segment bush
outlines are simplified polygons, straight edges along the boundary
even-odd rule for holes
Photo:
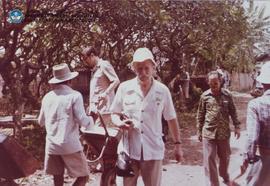
[[[12,114],[12,106],[11,108],[10,104],[11,106],[10,101],[8,98],[4,97],[2,98],[0,98],[0,106],[1,104],[0,111],[0,116],[5,116],[10,115],[11,112]]]
[[[27,127],[24,127],[22,131],[22,140],[18,142],[23,146],[37,159],[42,162],[44,161],[45,147],[45,141],[46,133],[45,128],[40,127],[36,124],[34,124]]]

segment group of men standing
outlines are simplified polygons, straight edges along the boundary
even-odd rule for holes
[[[112,66],[109,62],[98,57],[98,54],[94,48],[90,47],[83,50],[81,54],[84,62],[92,71],[90,85],[89,108],[87,114],[83,106],[83,99],[81,94],[70,87],[72,79],[79,74],[76,72],[71,72],[66,63],[53,66],[53,77],[49,82],[52,86],[52,90],[44,96],[39,117],[39,123],[45,126],[47,134],[46,139],[45,159],[44,164],[45,172],[54,176],[54,184],[58,186],[64,184],[64,170],[67,169],[69,175],[77,178],[73,185],[85,185],[88,177],[88,172],[86,158],[82,151],[82,146],[79,140],[79,127],[85,127],[91,129],[96,118],[96,113],[108,111],[113,112],[121,112],[128,116],[128,119],[121,120],[118,115],[113,115],[112,120],[115,125],[128,132],[129,145],[124,145],[124,149],[129,152],[129,155],[132,160],[132,165],[135,175],[134,177],[124,178],[124,185],[131,186],[137,184],[137,180],[140,174],[146,186],[156,186],[161,185],[162,163],[164,156],[165,147],[162,137],[162,115],[167,121],[174,140],[176,161],[180,161],[182,157],[182,153],[179,126],[171,95],[169,89],[163,84],[154,79],[156,63],[152,52],[147,48],[139,48],[135,51],[131,65],[136,77],[120,84],[115,96],[114,92],[119,83],[119,80]]]
[[[137,180],[140,174],[145,186],[161,186],[162,162],[164,157],[165,147],[162,138],[162,116],[166,119],[174,141],[176,161],[182,161],[182,151],[178,120],[169,89],[163,84],[153,78],[155,71],[156,63],[152,52],[146,48],[139,48],[134,52],[131,64],[132,69],[137,77],[119,84],[119,80],[111,64],[107,61],[100,58],[94,48],[90,47],[84,49],[81,54],[83,62],[92,70],[90,85],[89,107],[87,114],[84,108],[82,95],[71,88],[71,80],[77,76],[78,72],[71,72],[67,64],[63,63],[53,67],[53,78],[48,81],[52,86],[52,90],[43,97],[39,118],[39,123],[45,126],[47,134],[46,139],[45,160],[44,164],[45,172],[54,176],[54,185],[64,185],[64,170],[67,169],[69,175],[77,178],[73,185],[85,185],[88,177],[88,169],[85,156],[82,151],[82,146],[79,139],[79,127],[92,128],[98,112],[121,112],[127,115],[129,119],[121,120],[119,115],[113,115],[112,120],[115,125],[128,132],[129,143],[123,145],[132,160],[132,167],[136,176],[124,178],[124,186],[137,186]],[[228,172],[230,152],[230,146],[229,142],[230,134],[229,122],[231,117],[233,121],[235,136],[240,138],[240,123],[237,118],[236,109],[230,92],[222,87],[223,78],[217,70],[208,74],[208,82],[210,89],[204,92],[201,96],[198,108],[197,117],[198,138],[203,144],[203,156],[206,180],[206,185],[219,186],[218,173],[227,185],[232,185]],[[257,78],[263,85],[266,91],[262,97],[253,100],[248,104],[247,126],[249,134],[247,155],[243,162],[245,166],[255,155],[255,150],[258,144],[261,155],[262,164],[269,165],[270,133],[270,114],[267,110],[270,106],[268,89],[270,89],[270,65],[269,63]],[[270,179],[265,176],[269,170],[268,166],[262,166],[259,172],[247,182],[251,185],[268,185]],[[219,168],[216,167],[216,155],[219,159]],[[115,88],[119,86],[115,95]]]

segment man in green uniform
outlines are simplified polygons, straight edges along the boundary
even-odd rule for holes
[[[230,134],[229,121],[231,116],[235,130],[235,135],[237,139],[240,137],[240,129],[239,127],[240,123],[237,118],[236,108],[233,102],[232,96],[229,91],[221,88],[222,78],[220,74],[216,71],[213,71],[208,74],[208,82],[210,89],[204,92],[201,96],[197,113],[197,121],[198,137],[199,141],[203,142],[203,154],[204,164],[206,179],[206,185],[213,186],[219,186],[218,176],[218,172],[223,179],[225,184],[231,185],[230,179],[227,168],[228,169],[230,153],[230,146],[229,142]],[[219,167],[217,172],[216,159],[217,155],[219,159]]]

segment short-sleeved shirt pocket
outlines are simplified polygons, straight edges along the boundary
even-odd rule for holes
[[[163,99],[161,94],[156,93],[155,95],[150,98],[150,101],[148,105],[147,106],[147,110],[152,114],[150,115],[155,115],[159,114],[157,115],[161,114],[162,111],[164,106],[164,99]]]
[[[126,112],[136,112],[134,111],[138,110],[139,102],[140,98],[135,91],[130,91],[126,93],[123,98],[123,110]]]
[[[207,99],[206,102],[206,110],[211,112],[212,111],[216,111],[219,107],[219,106],[216,100],[214,99]]]
[[[229,101],[225,99],[223,99],[222,102],[222,108],[224,112],[228,113],[229,111]]]

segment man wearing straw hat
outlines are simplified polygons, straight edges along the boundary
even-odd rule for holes
[[[110,110],[114,112],[122,112],[128,116],[128,120],[121,121],[118,115],[114,115],[112,118],[113,122],[120,127],[128,131],[128,140],[125,140],[124,147],[125,151],[129,153],[129,155],[133,162],[132,167],[136,176],[130,177],[124,177],[124,186],[136,186],[139,175],[141,174],[145,186],[161,186],[162,164],[162,160],[164,156],[165,147],[162,138],[162,123],[161,119],[163,115],[168,124],[174,140],[176,161],[180,161],[182,157],[181,145],[179,127],[170,92],[168,88],[163,84],[154,79],[153,76],[156,64],[152,52],[147,48],[138,48],[134,53],[131,65],[136,75],[134,79],[129,80],[120,84]]]
[[[243,166],[247,166],[249,161],[254,163],[251,167],[247,177],[247,181],[246,185],[251,186],[268,186],[270,183],[270,175],[269,177],[270,169],[270,62],[267,62],[262,66],[260,75],[255,79],[263,84],[264,91],[263,95],[250,101],[248,104],[247,113],[247,132],[248,134],[246,150]],[[258,158],[256,154],[257,149],[259,151],[260,157],[260,162],[255,163]]]
[[[66,168],[69,175],[77,178],[73,185],[83,186],[87,183],[89,173],[85,155],[84,155],[82,146],[79,139],[79,127],[84,127],[88,128],[94,125],[92,117],[88,117],[85,112],[82,95],[77,91],[73,90],[70,86],[71,84],[71,80],[77,76],[79,72],[71,72],[67,64],[63,63],[58,65],[53,66],[53,78],[48,81],[52,86],[54,88],[43,97],[40,113],[38,119],[40,126],[45,126],[47,135],[46,136],[45,158],[44,167],[46,173],[53,175],[54,181],[54,185],[58,186],[62,186],[64,182],[64,169]]]

